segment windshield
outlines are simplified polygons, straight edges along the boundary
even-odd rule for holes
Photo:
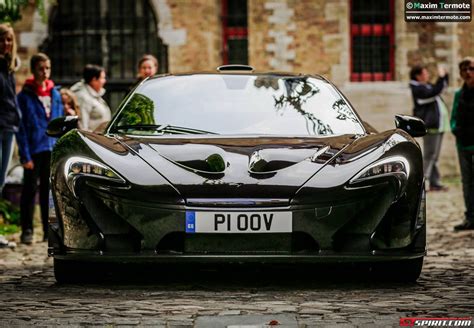
[[[328,83],[321,79],[305,76],[197,74],[195,75],[172,76],[150,79],[140,86],[122,108],[111,126],[110,132],[145,135],[180,134],[271,135],[297,135],[324,136],[340,134],[362,134],[364,131],[357,117],[338,92]]]

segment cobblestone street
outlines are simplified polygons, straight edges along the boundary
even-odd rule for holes
[[[0,249],[0,326],[9,327],[13,326],[88,325],[110,326],[223,327],[228,325],[265,324],[275,319],[281,326],[296,327],[356,327],[399,327],[399,317],[471,317],[474,313],[474,232],[453,233],[453,226],[462,220],[462,195],[459,183],[451,183],[449,193],[428,193],[428,252],[421,277],[416,284],[406,284],[363,281],[350,281],[351,272],[347,272],[348,280],[325,280],[319,281],[308,278],[299,279],[298,275],[287,272],[267,280],[259,275],[254,280],[252,273],[234,275],[228,280],[223,277],[216,282],[201,276],[196,280],[191,277],[183,280],[168,278],[163,282],[158,279],[150,284],[129,283],[94,285],[56,285],[53,275],[52,260],[46,256],[47,243],[37,243],[32,246],[18,245],[16,249]]]

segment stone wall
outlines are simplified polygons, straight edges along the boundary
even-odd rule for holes
[[[40,24],[46,31],[46,27],[39,15],[36,11],[34,5],[29,5],[21,12],[22,16],[22,20],[14,24],[18,47],[18,56],[21,62],[21,65],[19,69],[16,73],[17,85],[17,91],[19,92],[23,83],[27,77],[31,75],[29,65],[29,61],[32,55],[38,52],[38,47],[44,38],[35,32]]]
[[[474,57],[474,22],[469,23],[461,23],[457,24],[457,29],[458,45],[457,49],[459,50],[459,57],[460,59],[467,56],[471,56]]]
[[[270,70],[270,58],[272,55],[272,51],[267,50],[265,45],[270,44],[274,41],[274,38],[270,36],[270,31],[271,27],[268,21],[271,13],[270,9],[265,8],[265,1],[259,0],[255,0],[248,3],[248,41],[249,47],[248,52],[249,56],[249,64],[259,70]]]
[[[185,37],[183,41],[178,44],[169,44],[169,70],[174,73],[198,70],[206,70],[213,69],[221,64],[221,45],[222,41],[221,16],[221,6],[219,0],[162,0],[163,6],[169,6],[172,20],[172,28],[184,31]],[[174,42],[171,38],[170,42]]]
[[[407,67],[417,64],[422,64],[427,65],[432,74],[436,76],[436,69],[437,65],[441,65],[445,67],[451,76],[457,76],[457,71],[456,66],[460,57],[460,48],[458,44],[457,23],[436,23],[427,22],[423,23],[406,23],[406,30],[408,35],[416,35],[415,47],[407,51]],[[408,80],[408,67],[405,74],[399,78],[402,80]],[[453,81],[456,85],[459,81]]]
[[[348,23],[349,16],[347,2],[343,0],[314,1],[308,0],[256,0],[249,2],[249,17],[248,21],[249,41],[249,52],[250,64],[260,70],[271,70],[316,73],[322,74],[337,81],[346,81],[350,75],[347,70],[349,52]]]

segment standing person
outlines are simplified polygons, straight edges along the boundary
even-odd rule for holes
[[[70,90],[66,88],[62,88],[60,91],[61,97],[63,103],[64,111],[64,116],[76,116],[80,117],[80,111],[76,95]]]
[[[22,229],[21,242],[30,245],[33,241],[33,220],[35,197],[39,182],[41,216],[43,227],[43,241],[47,240],[48,230],[49,184],[51,151],[56,140],[46,135],[47,125],[52,119],[63,116],[63,107],[60,94],[54,87],[54,83],[49,79],[51,71],[51,63],[48,56],[41,52],[31,57],[30,66],[33,76],[26,80],[22,90],[18,95],[18,102],[22,115],[19,132],[17,134],[17,138],[20,157],[20,161],[24,168],[24,181],[20,204],[20,218]]]
[[[449,131],[449,119],[446,105],[440,95],[448,83],[448,76],[444,68],[438,67],[438,79],[434,85],[429,83],[430,75],[425,66],[414,66],[410,72],[410,86],[412,93],[414,104],[414,115],[425,122],[428,132],[423,139],[423,157],[425,178],[429,183],[429,191],[446,191],[447,187],[443,186],[440,179],[441,177],[438,166],[438,161],[444,132]]]
[[[466,209],[464,222],[454,227],[454,231],[469,230],[474,230],[474,57],[467,57],[459,63],[460,75],[464,82],[463,86],[455,94],[451,122],[451,129],[456,138],[457,147],[461,171],[464,200]]]
[[[17,105],[14,73],[17,64],[16,49],[16,41],[13,28],[7,24],[0,24],[0,196],[4,185],[7,168],[12,154],[13,134],[18,131],[21,115]]]
[[[158,71],[159,65],[158,61],[156,57],[150,54],[145,54],[138,62],[138,73],[137,77],[138,81],[139,82],[148,77],[155,75]]]
[[[104,68],[98,66],[89,64],[84,67],[83,74],[83,79],[72,86],[71,89],[76,95],[81,113],[80,122],[83,129],[91,131],[95,130],[99,125],[105,122],[110,121],[111,117],[111,112],[109,107],[102,97],[105,93],[105,89],[103,87],[106,82],[106,74]]]

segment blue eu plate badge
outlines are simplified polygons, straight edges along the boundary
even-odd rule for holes
[[[196,228],[195,221],[195,212],[193,211],[186,211],[186,233],[195,233],[195,226]]]

